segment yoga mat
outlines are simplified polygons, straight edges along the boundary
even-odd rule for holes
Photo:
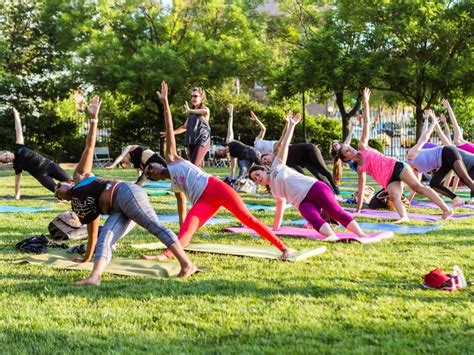
[[[0,213],[15,213],[19,212],[26,213],[32,213],[46,211],[52,210],[52,208],[50,207],[32,207],[12,206],[0,206]]]
[[[151,260],[119,258],[113,258],[104,271],[105,272],[125,276],[134,276],[156,278],[167,278],[176,277],[180,271],[180,267],[179,263],[171,262],[161,263]],[[93,262],[81,263],[71,261],[78,254],[67,254],[65,251],[61,252],[55,252],[53,253],[36,255],[27,257],[13,262],[16,263],[27,263],[35,265],[39,265],[62,269],[79,270],[91,271],[93,266]],[[199,271],[203,271],[208,268],[198,268]]]
[[[246,203],[246,207],[250,210],[263,211],[276,211],[276,206],[261,205],[247,204]],[[285,206],[285,209],[294,207],[292,205],[287,203]]]
[[[343,208],[348,212],[356,216],[364,217],[369,218],[394,219],[399,219],[400,217],[397,212],[392,211],[378,210],[364,209],[359,213],[355,213],[355,208]],[[440,220],[441,215],[429,215],[414,213],[408,213],[409,218],[422,221],[426,221],[431,222]],[[473,213],[467,213],[465,214],[457,214],[453,215],[450,219],[456,220],[466,218],[473,217],[474,215]]]
[[[384,232],[372,233],[368,233],[369,237],[365,238],[360,238],[355,235],[351,233],[341,232],[336,232],[336,234],[340,239],[336,242],[342,242],[353,241],[358,242],[364,244],[378,242],[384,239],[390,238],[394,236],[393,232],[389,231],[382,231]],[[313,229],[286,226],[281,228],[277,231],[273,231],[277,235],[282,235],[300,237],[311,239],[323,240],[325,237]],[[244,233],[255,234],[255,231],[252,229],[244,227],[230,227],[223,230],[235,233]]]
[[[359,226],[364,230],[383,231],[391,231],[398,234],[422,234],[439,229],[442,226],[439,224],[432,224],[424,226],[403,225],[395,224],[384,223],[362,222],[358,222]],[[286,222],[285,225],[306,225],[308,222],[304,219],[295,220],[295,221]]]
[[[174,193],[170,191],[160,190],[155,190],[151,191],[147,191],[147,195],[150,196],[161,196],[170,195],[174,195]]]
[[[171,188],[171,183],[168,181],[147,181],[146,183],[142,185],[143,188],[148,189],[159,189],[170,190]]]
[[[439,209],[439,207],[435,204],[433,202],[427,201],[422,201],[414,200],[411,202],[411,206],[415,207],[424,208],[430,208]],[[474,205],[469,204],[465,204],[457,208],[471,209],[474,210]],[[451,207],[453,205],[450,203],[447,205]]]
[[[177,215],[158,215],[159,221],[163,223],[179,223],[179,216]],[[233,221],[233,219],[226,218],[222,218],[214,217],[207,221],[206,224],[213,225],[217,224],[228,223]]]
[[[281,259],[281,251],[271,246],[256,246],[234,245],[210,244],[190,244],[185,247],[185,251],[199,252],[228,255],[242,256],[273,259]],[[294,257],[287,259],[288,261],[295,262],[309,258],[313,256],[321,254],[327,250],[325,246],[313,249],[309,249],[298,251]],[[164,249],[165,245],[159,242],[155,243],[139,244],[132,245],[132,248],[149,250]]]

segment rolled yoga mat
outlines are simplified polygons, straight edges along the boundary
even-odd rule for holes
[[[33,213],[52,210],[54,208],[48,207],[32,207],[12,206],[0,206],[0,213],[17,213],[21,212],[22,213]]]
[[[113,258],[107,267],[105,268],[104,272],[118,275],[127,276],[159,278],[171,278],[176,277],[180,271],[180,267],[179,263],[171,262],[162,263],[150,260],[119,258]],[[15,263],[27,263],[35,265],[47,266],[60,269],[80,270],[91,271],[93,266],[93,262],[81,263],[72,262],[73,258],[78,256],[78,254],[67,254],[65,251],[61,252],[56,252],[31,256],[12,262]],[[200,267],[197,270],[202,271],[209,269]]]
[[[398,234],[422,234],[439,229],[441,226],[441,224],[432,224],[424,226],[403,225],[395,224],[384,223],[362,222],[358,222],[359,226],[364,230],[383,231],[391,231]],[[309,223],[304,219],[300,219],[294,221],[286,222],[285,225],[290,225],[303,226]]]
[[[369,218],[392,219],[398,220],[400,217],[397,212],[381,210],[364,209],[359,213],[355,213],[355,208],[349,208],[345,207],[344,210],[356,216],[364,217]],[[415,220],[432,222],[433,221],[437,221],[441,219],[441,215],[429,215],[414,213],[408,213],[408,217]],[[456,214],[449,218],[454,220],[473,217],[474,215],[473,213],[467,213],[463,214]]]
[[[369,237],[365,238],[361,238],[352,233],[340,232],[336,232],[336,234],[339,238],[338,242],[344,242],[353,241],[365,244],[371,243],[378,242],[384,239],[390,238],[394,236],[393,232],[389,231],[385,231],[381,232],[373,233],[368,233]],[[276,231],[273,232],[277,235],[284,235],[288,236],[301,237],[311,239],[324,240],[326,237],[322,235],[313,229],[302,228],[296,227],[285,226]],[[256,232],[252,229],[245,227],[230,227],[223,230],[235,233],[244,233],[255,234]]]
[[[218,254],[240,256],[274,259],[281,259],[281,251],[274,247],[270,246],[257,246],[235,245],[211,244],[201,244],[189,244],[183,249],[187,251]],[[295,262],[300,261],[325,252],[327,248],[323,246],[313,249],[307,249],[298,251],[294,257],[287,259],[288,261]],[[159,242],[154,242],[156,243],[136,244],[132,245],[132,248],[140,249],[153,250],[165,249],[165,245]]]

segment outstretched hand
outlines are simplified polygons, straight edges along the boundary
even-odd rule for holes
[[[257,117],[253,111],[250,111],[250,118],[252,121],[256,121],[257,119]]]
[[[449,110],[451,107],[449,101],[446,99],[442,99],[442,103],[445,108]]]
[[[99,110],[100,110],[101,102],[99,96],[94,96],[91,102],[88,107],[88,111],[91,118],[97,119],[98,118]]]
[[[157,96],[161,102],[163,102],[167,101],[168,97],[168,86],[166,82],[164,81],[162,81],[161,86],[161,93],[160,91],[156,91]]]
[[[15,120],[18,120],[20,117],[19,113],[16,109],[16,108],[13,107],[12,112],[13,110],[13,115]]]
[[[184,107],[185,113],[188,114],[189,114],[191,109],[190,108],[188,103],[186,100]]]
[[[364,100],[368,101],[370,97],[371,93],[371,90],[370,89],[366,87],[367,88],[364,88],[363,92],[363,96]]]
[[[436,117],[432,109],[426,109],[424,112],[424,116],[427,117],[431,117],[432,119],[436,119]]]
[[[290,115],[289,119],[289,123],[293,124],[291,125],[295,125],[301,120],[301,116],[300,113],[297,113],[297,114],[291,117]]]
[[[229,116],[232,116],[233,115],[233,111],[234,107],[232,104],[229,104],[227,108],[227,109]]]

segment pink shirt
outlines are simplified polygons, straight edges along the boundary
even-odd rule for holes
[[[359,150],[359,152],[362,156],[364,160],[363,165],[359,165],[358,168],[359,171],[368,173],[374,180],[384,188],[386,188],[391,177],[397,160],[391,157],[387,157],[379,152],[370,148],[367,150]]]
[[[474,144],[472,143],[467,142],[461,145],[457,146],[457,148],[468,152],[474,154]]]

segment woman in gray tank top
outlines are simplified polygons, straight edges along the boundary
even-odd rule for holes
[[[210,112],[205,104],[206,100],[206,94],[203,88],[199,87],[192,88],[191,97],[191,101],[192,107],[190,108],[187,101],[184,106],[185,112],[188,116],[188,117],[184,124],[173,131],[175,135],[185,132],[185,143],[188,149],[189,160],[195,165],[201,167],[206,154],[209,150],[210,146],[211,129],[209,124]],[[165,137],[165,132],[161,132],[161,136]]]
[[[453,207],[457,207],[461,206],[466,202],[441,183],[452,169],[471,191],[471,201],[474,201],[474,155],[463,151],[463,156],[455,146],[449,145],[449,141],[440,128],[436,117],[432,110],[427,110],[424,112],[432,118],[432,122],[427,131],[421,135],[416,145],[409,150],[407,154],[407,160],[411,167],[419,174],[432,171],[436,171],[433,175],[430,181],[430,187],[439,193],[452,199],[453,201]],[[432,148],[423,149],[424,144],[428,141],[432,133],[435,129],[443,142],[447,146],[440,146]],[[410,200],[414,197],[415,193],[412,191],[409,198]],[[466,166],[470,166],[468,170]]]

